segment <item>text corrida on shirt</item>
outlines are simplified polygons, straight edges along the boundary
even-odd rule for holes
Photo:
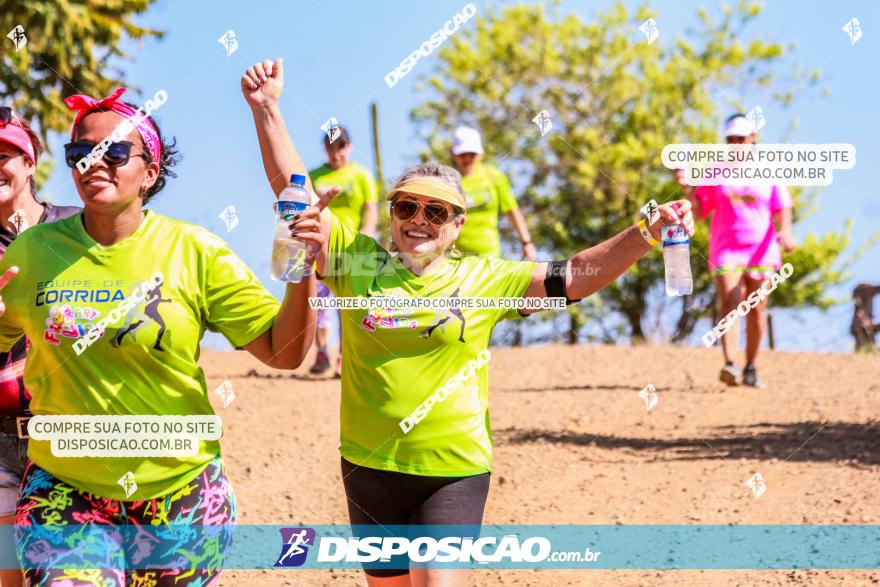
[[[416,64],[421,57],[427,57],[462,26],[475,15],[477,10],[474,3],[468,3],[450,20],[445,23],[443,27],[431,35],[430,39],[422,43],[419,48],[402,61],[399,66],[387,74],[384,79],[389,88],[393,88]]]
[[[163,284],[164,276],[159,270],[151,275],[150,280],[141,283],[128,298],[123,299],[117,307],[112,310],[85,334],[74,342],[74,349],[77,355],[81,355],[88,347],[104,335],[107,326],[115,323],[130,310],[143,302],[148,292]]]

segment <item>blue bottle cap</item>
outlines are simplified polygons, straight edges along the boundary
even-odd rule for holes
[[[291,183],[295,185],[304,186],[306,179],[306,175],[296,174],[292,174],[290,178]]]

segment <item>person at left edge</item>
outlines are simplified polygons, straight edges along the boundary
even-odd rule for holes
[[[32,128],[27,120],[17,115],[11,107],[0,105],[0,259],[4,255],[7,248],[27,227],[71,216],[81,210],[76,206],[57,206],[38,200],[34,175],[43,147],[39,136]],[[29,341],[23,336],[8,352],[0,352],[0,524],[7,526],[14,524],[16,502],[23,474],[27,464],[27,438],[26,423],[29,416],[30,395],[24,385],[23,373]],[[0,569],[0,587],[16,587],[22,585],[23,577],[16,564],[14,569]],[[0,549],[14,554],[15,548],[11,532],[4,532]]]
[[[75,165],[122,123],[136,115],[135,105],[121,101],[121,88],[101,101],[79,94],[65,101],[77,113],[64,154],[85,211],[69,218],[28,229],[10,246],[0,265],[0,276],[16,267],[19,272],[2,291],[5,312],[0,318],[0,350],[7,350],[25,334],[32,343],[23,378],[32,396],[31,409],[35,415],[213,415],[204,373],[198,365],[199,343],[206,329],[223,333],[235,347],[245,349],[268,366],[290,370],[300,365],[314,335],[314,316],[307,299],[315,294],[315,278],[287,285],[284,301],[280,304],[220,238],[201,227],[167,218],[143,207],[163,188],[177,160],[176,142],[164,139],[152,116],[144,119],[82,173]],[[49,441],[32,440],[17,507],[16,539],[19,558],[29,585],[128,585],[159,577],[158,585],[215,585],[231,540],[236,516],[236,501],[224,469],[217,441],[201,441],[192,457],[59,457],[52,453]],[[109,538],[68,548],[65,532],[47,532],[49,525],[76,529],[79,523],[131,524],[150,529],[150,536],[176,536],[173,525],[221,527],[218,535],[195,532],[177,549],[159,549],[148,540],[120,548]],[[320,236],[301,229],[297,236],[313,247],[321,244]],[[92,330],[103,319],[110,320],[102,329]],[[37,561],[28,557],[34,552],[43,554]]]

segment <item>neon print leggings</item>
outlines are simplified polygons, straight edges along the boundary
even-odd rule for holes
[[[236,513],[235,497],[218,455],[190,484],[171,494],[143,501],[127,502],[99,497],[78,490],[29,461],[23,480],[16,511],[16,538],[17,554],[28,585],[63,587],[97,586],[102,587],[132,586],[141,587],[181,586],[202,587],[217,585],[225,557],[232,543]]]

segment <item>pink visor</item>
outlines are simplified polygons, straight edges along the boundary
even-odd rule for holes
[[[118,100],[127,88],[117,88],[109,97],[98,100],[83,94],[73,95],[66,98],[65,103],[70,110],[77,112],[71,131],[71,140],[73,140],[76,128],[81,119],[90,113],[100,109],[112,111],[130,120],[135,126],[151,156],[153,161],[159,161],[161,157],[161,147],[157,130],[144,113]]]
[[[5,127],[0,127],[0,142],[4,142],[13,145],[23,152],[30,160],[33,165],[36,161],[34,147],[28,134],[20,127],[12,123],[8,123]]]

